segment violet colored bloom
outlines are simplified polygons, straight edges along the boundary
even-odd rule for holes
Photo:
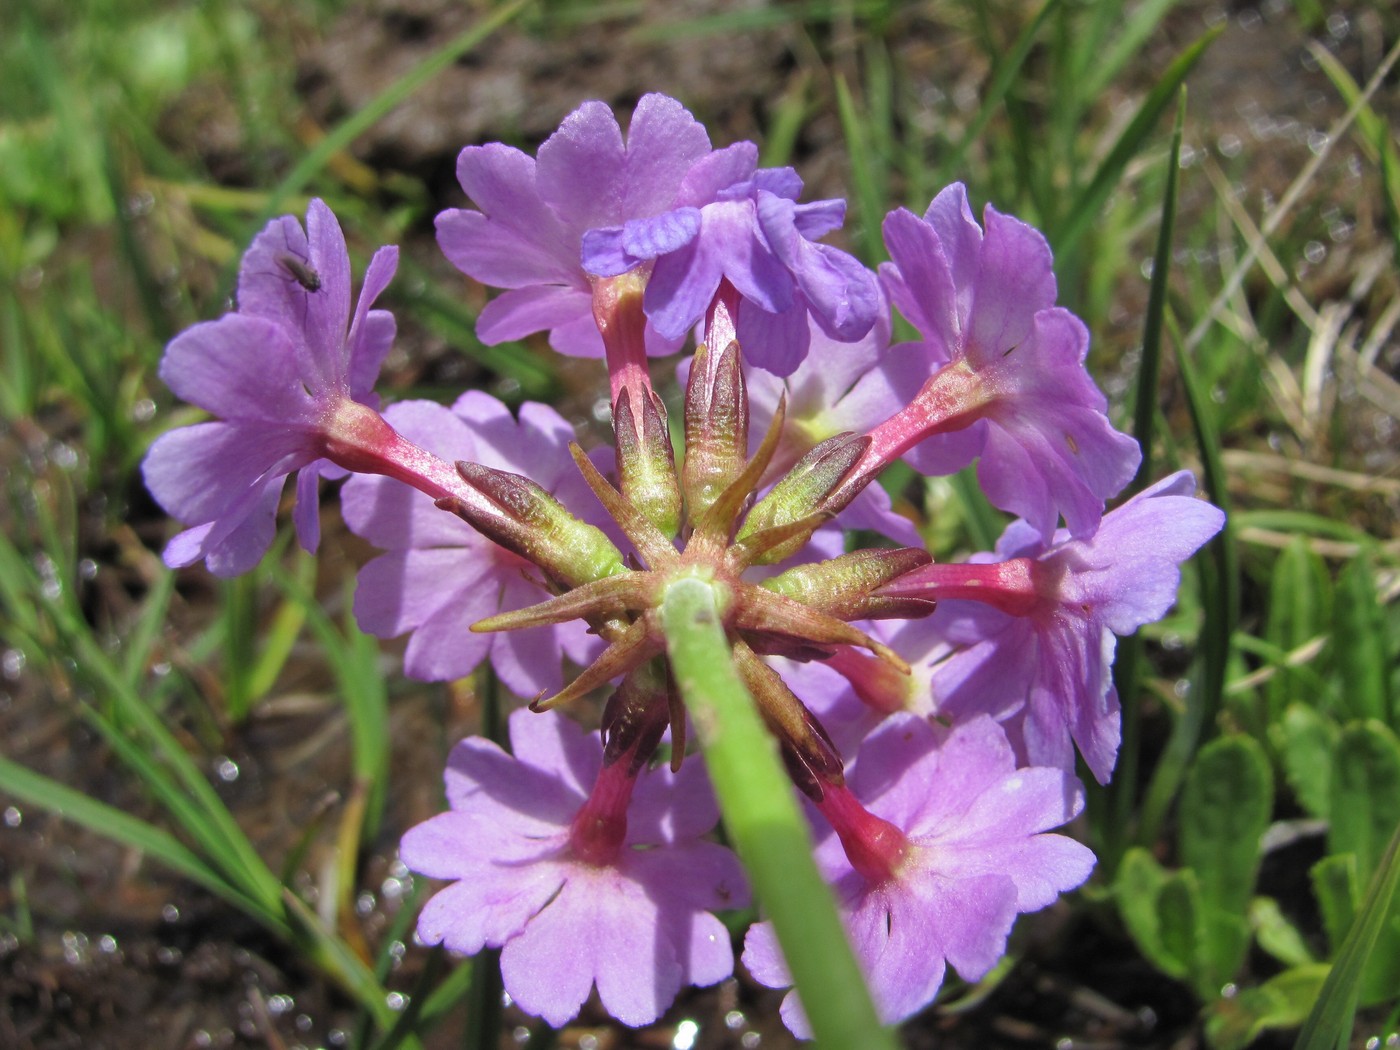
[[[537,580],[540,572],[533,564],[486,538],[455,515],[444,513],[426,496],[401,482],[378,475],[354,475],[342,489],[342,513],[351,530],[387,552],[360,569],[354,610],[361,629],[383,638],[412,632],[405,655],[405,673],[419,680],[450,680],[467,675],[487,657],[501,680],[515,695],[530,697],[562,688],[561,655],[585,666],[596,656],[601,644],[582,621],[508,632],[472,633],[469,627],[480,619],[540,602],[551,596]],[[549,406],[531,402],[522,405],[518,422],[505,405],[482,391],[468,391],[450,409],[430,401],[401,402],[388,408],[384,416],[405,438],[447,462],[467,460],[530,477],[574,510],[597,506],[566,450],[575,436],[570,425]]]
[[[588,271],[607,278],[651,261],[655,263],[643,299],[648,318],[662,336],[679,340],[702,319],[726,278],[742,296],[737,325],[738,340],[748,360],[778,375],[791,374],[809,350],[809,316],[832,339],[851,343],[869,332],[883,307],[874,275],[849,254],[815,241],[844,222],[845,201],[833,200],[796,204],[803,182],[791,168],[757,169],[757,146],[744,141],[702,157],[686,175],[670,211],[590,231],[583,239],[583,264]]]
[[[771,480],[782,476],[799,458],[820,442],[844,432],[863,434],[898,410],[915,395],[927,375],[913,354],[889,354],[890,324],[888,308],[881,293],[877,320],[869,333],[854,342],[843,343],[826,334],[813,320],[809,322],[810,346],[807,356],[785,378],[761,369],[747,369],[745,375],[750,411],[750,453],[755,452],[767,431],[781,397],[786,396],[784,432],[766,476]],[[889,495],[880,485],[869,485],[837,516],[834,523],[844,529],[871,530],[907,546],[922,546],[922,541],[909,519],[892,510]]]
[[[910,664],[910,674],[904,675],[884,661],[847,646],[837,647],[831,659],[802,662],[780,657],[768,657],[768,661],[819,720],[841,755],[854,755],[867,735],[891,715],[904,711],[928,718],[936,713],[932,683],[935,668],[953,651],[935,617],[926,619],[857,621],[854,625],[893,650]]]
[[[156,499],[171,515],[194,526],[172,538],[163,555],[168,566],[181,567],[204,558],[214,575],[233,576],[251,569],[268,549],[274,535],[276,509],[287,475],[297,473],[295,523],[302,546],[314,551],[319,541],[317,478],[338,469],[323,459],[330,440],[347,438],[363,420],[356,404],[376,405],[373,386],[396,331],[391,313],[369,309],[397,270],[397,247],[381,247],[372,258],[352,317],[350,261],[341,229],[333,213],[321,200],[309,204],[305,231],[293,215],[275,219],[254,239],[240,266],[237,312],[188,328],[169,343],[160,366],[160,376],[178,396],[220,418],[169,432],[154,442],[143,464],[144,481]]]
[[[598,734],[586,734],[562,715],[518,710],[509,718],[513,758],[487,739],[469,738],[454,748],[446,775],[449,810],[408,831],[401,845],[401,857],[413,871],[454,882],[430,900],[419,917],[419,939],[472,955],[487,946],[502,947],[501,968],[505,989],[520,1007],[558,1027],[575,1016],[595,984],[605,1009],[623,1023],[638,1027],[656,1020],[684,985],[710,985],[731,976],[734,959],[727,929],[711,912],[747,905],[748,892],[738,860],[725,848],[700,838],[716,824],[718,814],[700,763],[688,761],[677,775],[662,767],[642,773],[636,784],[621,850],[611,863],[591,863],[572,855],[569,830],[600,772],[603,752]]]
[[[1015,756],[999,726],[989,718],[976,719],[941,736],[925,719],[900,713],[874,731],[863,746],[847,781],[852,793],[880,820],[887,821],[905,835],[904,847],[887,878],[872,879],[854,869],[837,834],[829,833],[816,848],[817,865],[833,886],[848,931],[883,1021],[893,1023],[910,1016],[933,1000],[949,963],[968,981],[983,977],[1002,955],[1015,915],[1042,909],[1089,877],[1095,858],[1087,848],[1064,836],[1045,833],[1073,819],[1082,808],[1082,791],[1074,778],[1060,769],[1017,768]],[[742,962],[760,984],[786,988],[792,981],[769,922],[749,929]],[[783,1000],[781,1012],[786,1025],[797,1035],[810,1038],[811,1032],[795,991]]]
[[[580,262],[581,243],[587,229],[655,217],[672,207],[685,173],[711,150],[707,132],[674,98],[650,93],[637,102],[625,144],[615,116],[604,102],[586,102],[572,113],[539,149],[537,159],[499,143],[464,148],[458,159],[459,183],[480,210],[450,209],[437,216],[438,243],[450,261],[472,279],[508,290],[487,305],[478,321],[478,336],[489,346],[548,329],[551,347],[564,354],[602,358],[605,346],[593,318],[591,282]],[[663,354],[678,350],[686,331],[661,334],[649,326],[646,335],[648,353]]]
[[[1061,529],[1048,546],[1024,520],[1011,524],[997,543],[995,564],[977,558],[967,565],[926,566],[900,578],[887,589],[895,593],[922,593],[941,600],[933,619],[953,641],[967,645],[933,671],[933,690],[939,716],[961,720],[985,713],[1005,722],[1013,736],[1019,735],[1030,764],[1073,769],[1075,744],[1098,781],[1108,782],[1120,741],[1120,710],[1110,677],[1116,639],[1164,616],[1173,603],[1180,581],[1180,565],[1220,530],[1225,520],[1221,510],[1195,497],[1192,474],[1182,471],[1163,479],[1106,515],[1092,538],[1078,541]]]
[[[1070,533],[1084,539],[1097,527],[1104,503],[1131,479],[1141,458],[1136,441],[1114,429],[1105,415],[1106,400],[1084,367],[1089,334],[1076,316],[1057,306],[1050,248],[1039,231],[988,206],[985,211],[985,234],[972,215],[964,186],[955,184],[938,193],[922,219],[902,208],[885,219],[884,237],[893,262],[881,265],[881,276],[896,307],[921,333],[924,341],[907,348],[921,355],[930,374],[947,366],[940,399],[956,403],[958,422],[905,452],[905,458],[927,474],[949,474],[980,456],[979,479],[992,504],[1027,519],[1047,541],[1063,514]]]

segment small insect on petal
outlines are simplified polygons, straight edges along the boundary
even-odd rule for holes
[[[299,284],[307,291],[313,293],[319,291],[321,287],[321,278],[318,272],[298,257],[288,252],[279,252],[276,257],[277,263]]]

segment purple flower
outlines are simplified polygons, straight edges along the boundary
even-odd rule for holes
[[[810,321],[810,349],[799,365],[783,378],[764,370],[747,369],[745,376],[751,416],[749,428],[750,452],[756,451],[768,429],[781,397],[786,397],[783,433],[766,477],[775,481],[816,444],[844,432],[865,433],[909,401],[927,375],[912,354],[889,354],[890,321],[883,295],[879,295],[880,308],[871,331],[853,343],[838,342]],[[865,487],[835,520],[843,528],[875,531],[903,545],[922,546],[922,541],[909,519],[892,510],[888,493],[877,484]]]
[[[335,216],[321,200],[310,202],[305,230],[293,215],[273,220],[255,239],[242,261],[238,286],[238,311],[194,326],[171,340],[160,366],[160,375],[177,395],[221,418],[168,432],[153,444],[142,466],[146,484],[159,503],[176,518],[195,525],[173,538],[163,554],[168,566],[180,567],[205,558],[212,573],[228,577],[251,569],[265,553],[274,535],[276,508],[288,474],[298,473],[295,524],[303,547],[314,551],[319,541],[317,477],[337,469],[323,459],[331,441],[349,439],[375,421],[372,414],[353,406],[377,404],[372,388],[396,330],[391,313],[369,309],[397,270],[397,247],[383,247],[373,256],[352,318],[350,265],[344,238]]]
[[[847,780],[852,793],[870,809],[860,820],[889,824],[903,834],[902,846],[884,878],[860,873],[848,858],[840,835],[829,833],[816,849],[817,864],[833,887],[858,959],[865,972],[883,1021],[894,1022],[910,1016],[933,1000],[950,962],[967,981],[984,977],[1002,954],[1015,915],[1042,909],[1087,878],[1095,861],[1088,848],[1064,836],[1044,833],[1076,817],[1083,805],[1078,783],[1061,769],[1017,768],[1013,752],[997,724],[986,717],[955,727],[942,741],[927,721],[910,714],[894,715],[867,739]],[[769,923],[761,923],[749,930],[742,961],[757,981],[773,988],[793,983]],[[784,1022],[797,1035],[810,1038],[810,1029],[795,992],[785,997],[781,1010]]]
[[[405,673],[420,680],[449,680],[467,675],[487,656],[502,682],[517,695],[531,697],[562,688],[561,655],[587,666],[601,647],[582,621],[498,633],[472,633],[470,625],[491,615],[524,607],[549,598],[533,565],[484,537],[456,516],[444,513],[428,498],[403,483],[382,476],[356,475],[342,489],[343,514],[350,529],[386,551],[361,569],[354,610],[361,629],[383,638],[412,632],[405,655]],[[428,401],[401,402],[388,409],[384,417],[405,437],[446,461],[468,460],[529,477],[574,509],[596,505],[566,451],[574,430],[550,407],[535,402],[522,405],[518,422],[504,405],[484,392],[468,391],[449,409]]]
[[[742,295],[737,324],[738,340],[748,360],[778,375],[791,374],[809,350],[808,316],[832,339],[853,343],[872,329],[883,306],[874,276],[852,256],[814,240],[839,227],[844,219],[845,201],[833,200],[796,204],[803,183],[791,168],[757,169],[757,146],[744,141],[705,156],[687,173],[671,211],[590,231],[583,240],[583,263],[588,271],[607,278],[654,260],[644,299],[646,314],[661,335],[679,340],[702,319],[725,279]]]
[[[928,718],[936,713],[932,684],[934,668],[953,651],[934,619],[857,621],[854,625],[899,654],[910,664],[910,674],[902,674],[886,661],[864,654],[849,646],[839,646],[829,659],[803,662],[771,656],[768,660],[821,723],[840,753],[854,755],[867,735],[892,714],[905,711]]]
[[[938,194],[922,219],[900,208],[885,219],[884,236],[893,262],[881,265],[881,276],[892,301],[924,337],[908,351],[920,354],[930,372],[943,369],[924,389],[941,414],[921,436],[927,440],[904,453],[911,463],[928,474],[952,474],[980,454],[979,479],[991,502],[1028,520],[1048,541],[1062,513],[1072,535],[1087,538],[1097,525],[1105,502],[1131,479],[1141,458],[1137,443],[1113,429],[1105,414],[1106,400],[1084,368],[1089,336],[1080,320],[1055,304],[1056,288],[1049,245],[1037,230],[988,206],[985,233],[972,216],[963,185],[954,184]]]
[[[595,983],[606,1011],[633,1027],[655,1021],[685,984],[709,985],[730,976],[734,962],[728,932],[712,911],[745,906],[749,896],[739,863],[727,849],[699,838],[716,824],[717,812],[699,763],[688,762],[677,775],[659,767],[638,777],[620,849],[610,863],[579,859],[571,844],[571,827],[603,765],[599,735],[587,734],[559,714],[515,711],[509,720],[513,758],[488,740],[470,737],[453,750],[446,776],[450,810],[408,831],[401,845],[402,860],[416,872],[454,882],[430,900],[419,918],[419,938],[470,954],[487,946],[502,947],[501,967],[505,988],[520,1007],[558,1027],[575,1016]]]
[[[1119,705],[1110,680],[1116,638],[1163,617],[1174,601],[1180,580],[1180,565],[1223,527],[1224,515],[1218,508],[1194,497],[1195,480],[1184,470],[1159,481],[1104,517],[1097,532],[1088,540],[1077,540],[1061,529],[1048,546],[1025,521],[1011,524],[998,542],[994,564],[979,557],[967,565],[926,566],[896,580],[887,591],[938,598],[941,604],[933,619],[952,640],[966,646],[934,670],[932,686],[939,716],[961,720],[985,713],[1008,723],[1008,732],[1019,735],[1031,764],[1073,769],[1075,744],[1101,784],[1110,778],[1120,739]]]
[[[706,130],[674,99],[650,93],[638,101],[625,143],[613,112],[603,102],[587,102],[570,114],[538,151],[538,160],[500,143],[464,148],[458,159],[458,181],[480,211],[451,209],[437,216],[438,242],[450,261],[471,278],[507,291],[487,305],[478,320],[478,336],[491,345],[547,329],[554,350],[576,356],[603,357],[605,347],[593,318],[591,281],[580,264],[580,246],[587,229],[657,216],[672,207],[683,177],[691,165],[711,151]],[[673,353],[687,334],[683,331],[660,335],[650,326],[646,334],[648,353]]]

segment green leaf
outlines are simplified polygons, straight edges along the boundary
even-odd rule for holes
[[[982,140],[982,133],[997,108],[1004,102],[1020,71],[1024,65],[1046,19],[1060,4],[1060,0],[1047,0],[1035,17],[1026,24],[1011,47],[998,58],[979,108],[957,144],[946,156],[939,159],[939,184],[950,181],[963,171],[965,155],[971,147]]]
[[[1347,853],[1331,855],[1316,863],[1310,870],[1309,874],[1332,952],[1339,952],[1342,944],[1354,921],[1357,902],[1360,895],[1355,854]]]
[[[1396,827],[1358,915],[1340,950],[1316,1003],[1295,1046],[1295,1050],[1332,1050],[1346,1047],[1349,1042],[1364,968],[1374,950],[1388,919],[1394,915],[1397,885],[1400,881],[1400,827]]]
[[[1200,57],[1223,29],[1221,24],[1204,34],[1175,60],[1156,84],[1096,170],[1093,178],[1073,203],[1065,217],[1051,231],[1049,239],[1058,254],[1071,254],[1079,240],[1099,219],[1110,193],[1118,186],[1127,163],[1139,152],[1161,116]]]
[[[0,790],[146,854],[183,876],[188,878],[276,929],[277,921],[197,855],[167,832],[6,758],[0,756]],[[286,928],[278,930],[285,936]]]
[[[1145,487],[1153,471],[1154,422],[1158,413],[1158,395],[1165,308],[1175,222],[1181,139],[1186,106],[1186,91],[1182,88],[1167,162],[1166,181],[1144,327],[1142,355],[1137,374],[1134,411],[1134,435],[1142,451],[1140,467],[1127,492],[1134,493]],[[1140,633],[1120,640],[1113,672],[1115,686],[1122,701],[1122,727],[1117,774],[1108,787],[1107,819],[1099,832],[1103,845],[1103,863],[1112,869],[1126,839],[1138,790],[1141,743],[1141,704],[1137,681],[1145,642]],[[1202,704],[1198,699],[1188,697],[1188,709],[1173,723],[1173,745],[1165,749],[1158,763],[1184,765],[1199,739]],[[1173,773],[1163,772],[1178,782],[1182,768]]]
[[[1194,881],[1181,873],[1169,873],[1142,847],[1132,847],[1124,854],[1113,889],[1121,917],[1135,943],[1152,964],[1168,976],[1187,981],[1195,968],[1197,912]]]
[[[1390,674],[1394,659],[1383,608],[1378,598],[1374,582],[1375,569],[1369,558],[1363,555],[1348,562],[1337,578],[1332,649],[1337,681],[1340,691],[1340,708],[1353,718],[1374,718],[1390,725],[1393,701],[1390,695]]]
[[[1303,537],[1294,537],[1275,562],[1269,593],[1268,616],[1264,639],[1284,653],[1295,650],[1331,629],[1332,592],[1327,569],[1321,558],[1313,552]],[[1290,669],[1277,664],[1277,672],[1264,687],[1270,713],[1277,719],[1300,692],[1298,680]]]
[[[854,187],[853,198],[856,204],[857,234],[862,246],[861,254],[869,266],[886,257],[881,226],[886,202],[882,187],[885,181],[884,167],[869,143],[866,130],[866,120],[857,112],[855,102],[845,78],[838,74],[835,80],[838,111],[846,142]]]
[[[1354,853],[1357,858],[1357,875],[1362,883],[1370,878],[1393,831],[1400,823],[1400,744],[1387,726],[1375,721],[1353,723],[1344,727],[1336,746],[1332,780],[1328,850],[1330,854]]]
[[[1242,1050],[1268,1029],[1291,1028],[1302,1024],[1316,1001],[1331,968],[1326,964],[1312,963],[1288,969],[1256,987],[1247,989],[1231,999],[1223,999],[1213,1005],[1206,1019],[1206,1033],[1209,1044],[1216,1050]]]
[[[1201,750],[1184,787],[1180,813],[1180,853],[1183,864],[1193,870],[1198,878],[1206,941],[1202,946],[1202,970],[1197,979],[1202,991],[1214,995],[1238,970],[1248,945],[1247,912],[1261,856],[1261,838],[1268,825],[1273,798],[1273,788],[1269,762],[1263,750],[1251,737],[1231,736],[1214,740]]]
[[[1334,750],[1341,730],[1333,720],[1302,703],[1288,705],[1281,720],[1270,727],[1271,741],[1281,757],[1285,776],[1299,802],[1310,815],[1324,820],[1328,815]]]
[[[1302,966],[1316,963],[1317,959],[1308,947],[1300,930],[1285,917],[1274,899],[1267,897],[1257,897],[1252,900],[1249,910],[1249,921],[1260,947],[1285,965]]]

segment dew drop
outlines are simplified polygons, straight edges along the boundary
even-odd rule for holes
[[[178,921],[180,917],[180,913],[178,907],[172,903],[168,903],[162,907],[161,912],[162,919],[167,923],[174,923]]]
[[[148,190],[141,190],[132,194],[126,199],[124,208],[127,216],[133,218],[146,215],[153,209],[155,201],[154,194]]]
[[[578,1044],[579,1050],[597,1050],[599,1043],[597,1036],[592,1033],[586,1033],[579,1037]]]
[[[385,1001],[388,1008],[396,1012],[401,1011],[408,1005],[409,1000],[409,996],[401,992],[395,991],[389,993],[386,997]]]
[[[155,401],[149,398],[143,398],[136,401],[132,407],[132,419],[137,422],[149,422],[156,415],[157,407]]]
[[[240,774],[239,765],[227,757],[222,757],[217,760],[215,769],[216,773],[221,780],[227,783],[235,782]]]
[[[672,1050],[693,1050],[700,1028],[696,1022],[690,1019],[685,1019],[678,1024],[671,1042]]]
[[[531,1033],[528,1027],[522,1025],[518,1025],[512,1029],[511,1036],[513,1042],[517,1045],[526,1045],[530,1041]]]
[[[358,916],[363,917],[370,915],[374,910],[376,903],[376,896],[371,892],[366,891],[359,894],[356,899],[355,906],[355,911]]]
[[[743,1012],[736,1010],[732,1010],[727,1012],[724,1018],[725,1026],[732,1031],[737,1030],[743,1027],[747,1024],[747,1019]]]
[[[1221,135],[1217,141],[1217,149],[1224,157],[1233,158],[1240,154],[1243,144],[1239,136],[1233,133],[1228,132]]]
[[[762,1037],[759,1032],[751,1030],[743,1034],[740,1039],[740,1045],[747,1050],[753,1050],[759,1046],[762,1041]]]
[[[104,934],[99,938],[98,945],[99,951],[104,954],[109,955],[115,954],[118,950],[119,946],[117,939],[113,936],[109,934]]]
[[[1323,261],[1326,255],[1327,249],[1321,242],[1315,240],[1307,242],[1304,247],[1303,252],[1305,259],[1311,264],[1315,265]]]
[[[80,462],[78,452],[71,446],[63,442],[55,442],[50,450],[49,457],[56,466],[65,471],[73,470]]]
[[[22,650],[11,648],[4,651],[0,656],[0,671],[6,679],[13,681],[18,680],[24,669],[26,662],[26,656]]]
[[[23,817],[21,810],[14,806],[7,806],[3,813],[3,820],[5,825],[10,828],[17,828],[21,825]]]
[[[294,1021],[294,1026],[298,1032],[303,1032],[310,1031],[314,1023],[312,1017],[306,1013],[302,1013],[297,1015]]]
[[[380,891],[386,901],[396,901],[404,895],[406,889],[405,880],[401,877],[392,877],[387,879],[381,884]]]
[[[279,1016],[289,1011],[295,1006],[295,1002],[292,996],[284,994],[278,994],[271,997],[267,1000],[267,1007],[270,1013],[274,1016]]]

